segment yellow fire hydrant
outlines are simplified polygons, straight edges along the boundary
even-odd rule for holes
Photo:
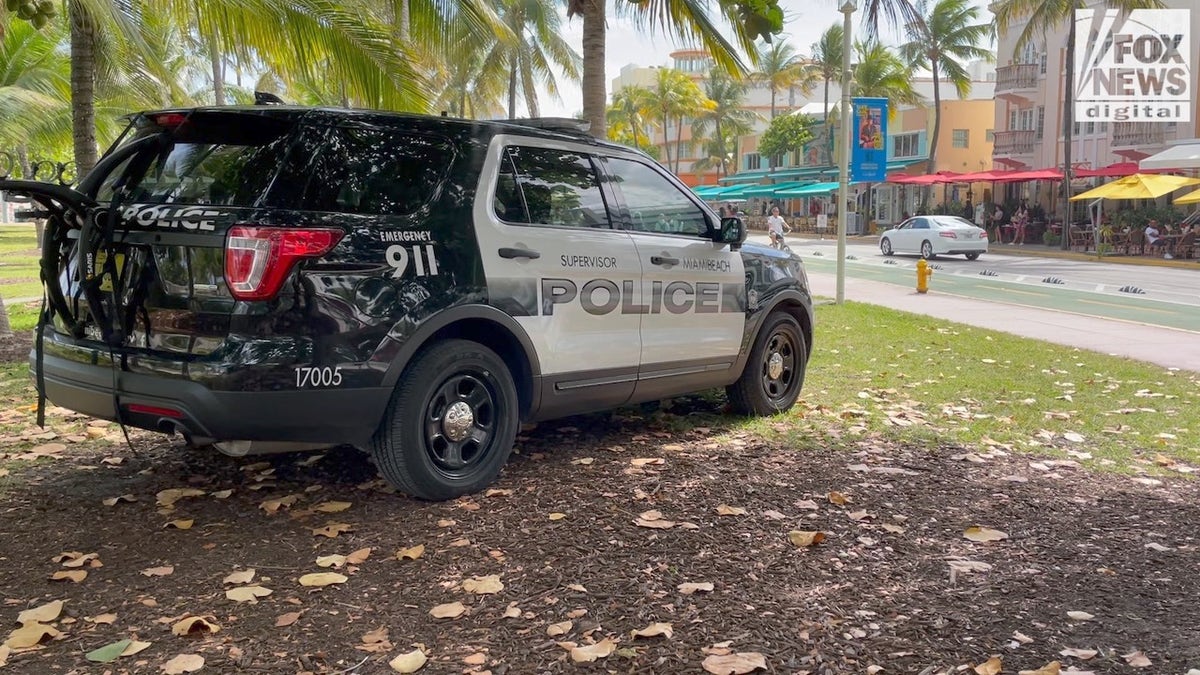
[[[926,260],[922,258],[916,263],[917,284],[916,289],[918,293],[927,294],[929,278],[933,275],[933,270],[928,264]]]

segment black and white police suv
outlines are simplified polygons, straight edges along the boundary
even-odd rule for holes
[[[230,455],[349,443],[370,450],[386,480],[420,499],[446,499],[481,489],[497,477],[523,423],[723,387],[738,413],[766,415],[792,407],[801,389],[813,339],[812,301],[800,258],[745,242],[745,227],[737,218],[720,219],[681,183],[641,152],[591,138],[567,120],[487,122],[388,113],[277,106],[169,110],[137,114],[123,138],[74,189],[41,183],[0,180],[0,189],[33,199],[35,215],[48,219],[42,267],[48,306],[32,365],[42,393],[58,406],[144,429],[180,433],[195,445],[212,444]]]

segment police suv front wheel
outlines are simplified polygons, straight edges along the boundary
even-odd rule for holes
[[[727,396],[734,411],[740,414],[766,416],[790,409],[798,398],[804,380],[807,362],[807,350],[802,330],[794,317],[784,312],[773,312],[767,318],[756,339],[754,346],[740,378],[727,388]]]
[[[407,368],[393,396],[387,417],[373,440],[373,454],[380,473],[394,487],[418,499],[445,500],[481,490],[496,479],[509,455],[518,429],[518,396],[510,373],[500,357],[483,345],[468,340],[448,340],[424,349]]]

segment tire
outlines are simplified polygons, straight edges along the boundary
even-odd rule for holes
[[[921,257],[925,259],[932,259],[936,257],[936,255],[933,251],[932,244],[926,239],[922,244],[920,249],[921,253]]]
[[[882,238],[880,242],[881,253],[885,256],[894,256],[894,251],[890,239]]]
[[[966,259],[970,261],[976,260],[980,257],[980,253],[969,253],[965,254]]]
[[[495,480],[510,454],[519,426],[519,402],[513,379],[504,361],[489,348],[469,340],[451,339],[424,348],[407,367],[393,396],[385,420],[372,441],[372,452],[381,475],[392,486],[416,498],[434,501],[447,500],[483,489]]]
[[[766,416],[790,409],[798,398],[804,381],[808,355],[802,330],[794,317],[782,311],[775,311],[768,316],[759,332],[745,367],[738,380],[727,388],[727,395],[733,411],[743,415]]]

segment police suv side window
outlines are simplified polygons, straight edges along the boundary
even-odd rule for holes
[[[601,228],[609,228],[610,224],[594,165],[589,157],[571,151],[523,146],[511,146],[506,149],[498,176],[493,207],[498,218],[507,222],[517,224]]]
[[[453,151],[448,141],[412,133],[349,126],[331,128],[308,184],[304,199],[304,210],[380,215],[407,215],[415,212],[434,198],[451,164]]]
[[[623,197],[630,214],[633,229],[639,231],[702,236],[708,236],[709,222],[703,210],[673,183],[649,165],[626,159],[609,157],[607,161],[609,171]]]

